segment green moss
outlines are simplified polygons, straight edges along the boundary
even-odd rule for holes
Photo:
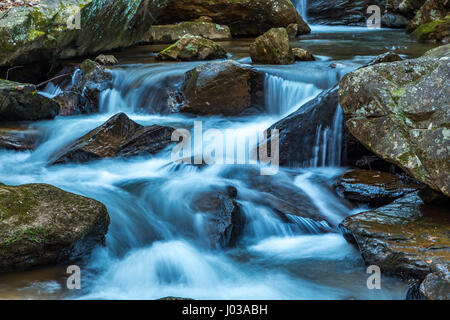
[[[29,222],[30,216],[30,212],[37,204],[37,202],[32,191],[30,190],[23,190],[21,193],[16,190],[8,187],[0,187],[0,221],[14,217],[21,223],[25,223]]]
[[[21,230],[13,234],[9,237],[3,242],[3,245],[7,246],[22,241],[28,241],[40,244],[45,242],[47,235],[50,229],[50,227],[36,227],[32,228],[28,228],[23,230]]]

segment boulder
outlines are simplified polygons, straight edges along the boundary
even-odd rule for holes
[[[166,147],[171,143],[171,135],[174,129],[169,127],[154,126],[146,127],[140,125],[130,119],[123,113],[119,113],[111,118],[101,126],[91,131],[82,137],[71,143],[55,153],[52,157],[51,164],[61,164],[73,162],[77,163],[81,163],[99,159],[120,156],[125,156],[123,157],[153,154],[157,153]]]
[[[36,130],[26,127],[18,126],[20,127],[8,127],[4,128],[0,127],[0,150],[2,149],[19,151],[34,150],[40,137],[40,133]]]
[[[191,206],[193,211],[200,211],[207,214],[209,223],[207,225],[207,232],[211,246],[214,248],[220,248],[231,247],[235,245],[239,239],[244,228],[245,222],[245,216],[241,209],[240,205],[235,200],[238,191],[233,187],[229,186],[226,191],[213,191],[200,194],[193,202]]]
[[[386,11],[389,12],[393,13],[400,14],[409,19],[413,18],[420,7],[424,4],[426,0],[386,0]]]
[[[223,59],[227,58],[227,54],[224,48],[220,45],[211,40],[198,36],[194,36],[186,33],[181,39],[158,54],[157,59],[161,60],[178,61],[212,60],[217,59]]]
[[[189,34],[202,37],[210,40],[217,41],[231,40],[232,38],[230,30],[228,26],[218,24],[210,22],[202,22],[191,21],[187,22],[183,22],[175,24],[165,25],[153,25],[150,29],[148,39],[149,42],[154,43],[169,43],[171,44],[181,39],[184,35]]]
[[[450,276],[449,265],[437,266],[438,271],[428,274],[425,278],[420,285],[419,290],[420,294],[424,299],[429,300],[450,300]]]
[[[262,110],[264,107],[264,83],[265,75],[248,66],[243,65],[231,60],[213,62],[203,64],[187,72],[179,93],[172,95],[178,97],[179,101],[171,104],[176,107],[171,111],[206,115],[220,114],[229,116],[233,116],[248,112],[255,110]]]
[[[336,189],[337,193],[342,197],[352,201],[374,205],[386,204],[415,191],[423,188],[423,185],[406,177],[383,172],[357,169],[353,169],[346,172],[338,181]]]
[[[51,119],[58,115],[60,108],[57,102],[39,94],[35,86],[31,84],[26,84],[0,79],[0,121],[10,121],[33,120]]]
[[[446,81],[450,76],[450,60],[448,54],[441,58],[435,58],[431,56],[410,60],[379,64],[359,69],[344,76],[340,83],[339,100],[347,118],[346,125],[351,134],[367,148],[386,161],[396,164],[411,176],[427,184],[432,188],[450,196],[450,142],[448,125],[449,121],[450,89]]]
[[[315,61],[315,59],[313,55],[308,51],[304,49],[300,48],[296,47],[298,48],[292,48],[295,60],[298,61]]]
[[[13,7],[2,13],[0,20],[0,66],[23,65],[43,60],[66,59],[75,57],[93,55],[110,50],[131,46],[143,40],[151,25],[165,7],[167,0],[156,0],[152,1],[142,0],[131,1],[125,0],[106,1],[102,0],[64,0],[60,1],[48,0],[41,0],[40,5],[33,7]]]
[[[256,39],[250,46],[249,51],[251,58],[254,63],[269,64],[292,64],[295,60],[293,51],[290,42],[288,34],[285,28],[273,28],[268,31]]]
[[[390,13],[384,13],[382,16],[381,22],[383,27],[392,28],[399,28],[403,29],[404,28],[408,25],[409,21],[409,19],[403,15]]]
[[[254,37],[262,34],[271,28],[276,27],[286,27],[290,24],[295,23],[299,25],[299,34],[310,33],[310,28],[303,20],[293,5],[290,0],[223,0],[219,1],[199,0],[176,0],[168,3],[158,20],[159,24],[167,24],[185,21],[192,21],[202,17],[209,17],[216,23],[229,26],[234,37]]]
[[[95,59],[95,63],[96,62],[102,65],[108,66],[117,65],[119,62],[115,56],[111,55],[106,55],[100,54],[102,55],[98,55]]]
[[[286,30],[288,34],[290,41],[295,40],[298,34],[298,30],[299,30],[298,24],[294,23],[290,24],[286,27]]]
[[[39,266],[60,263],[67,263],[88,254],[96,246],[104,243],[104,239],[109,225],[109,215],[104,205],[94,200],[67,192],[52,186],[43,184],[32,184],[17,186],[8,186],[0,184],[0,272],[15,272]]]
[[[416,13],[415,17],[410,21],[406,29],[407,32],[410,33],[420,26],[428,23],[442,19],[446,17],[450,8],[450,2],[445,4],[440,0],[427,0],[423,5]]]
[[[425,53],[424,53],[422,57],[427,58],[439,58],[448,57],[450,53],[450,44],[445,44],[447,45],[442,45],[430,50]]]
[[[416,193],[410,193],[387,205],[374,210],[361,213],[347,217],[340,225],[341,230],[348,241],[357,245],[361,253],[366,265],[376,265],[380,267],[383,274],[389,274],[398,275],[406,279],[412,278],[422,280],[430,273],[438,271],[440,265],[448,265],[450,261],[449,251],[450,247],[450,219],[448,198],[445,203],[439,203],[426,206]]]

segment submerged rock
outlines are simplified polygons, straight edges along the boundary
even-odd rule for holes
[[[82,137],[71,143],[54,154],[51,161],[52,164],[60,164],[73,162],[77,163],[81,163],[99,159],[120,156],[124,157],[153,154],[157,153],[166,147],[171,143],[171,135],[174,129],[169,127],[162,127],[157,125],[146,127],[140,125],[130,119],[123,113],[119,113],[111,118],[103,125],[91,131]]]
[[[420,294],[424,299],[429,300],[450,300],[450,276],[449,265],[437,266],[438,271],[428,274],[425,278],[420,285],[419,290]]]
[[[223,0],[219,1],[199,0],[177,0],[169,2],[162,13],[158,22],[162,24],[168,24],[183,21],[192,21],[201,17],[209,17],[216,23],[229,26],[233,35],[237,37],[250,37],[259,36],[271,28],[276,27],[286,27],[290,24],[295,23],[299,25],[299,34],[310,33],[310,28],[303,20],[295,8],[289,0]]]
[[[242,65],[234,61],[228,60],[227,61],[213,62],[203,64],[187,72],[179,93],[173,96],[177,96],[180,101],[172,103],[176,107],[172,111],[177,111],[181,112],[205,115],[211,115],[220,114],[229,116],[233,116],[254,110],[260,110],[264,108],[264,74],[259,72],[248,66]]]
[[[4,128],[0,127],[0,150],[2,149],[20,151],[33,150],[36,146],[38,138],[39,140],[40,135],[38,131],[25,127],[21,127]]]
[[[315,59],[313,55],[308,51],[304,49],[300,48],[292,48],[295,60],[298,61],[314,61]]]
[[[359,202],[375,205],[385,204],[393,201],[396,199],[423,188],[423,185],[410,180],[405,177],[401,177],[396,175],[378,171],[360,170],[349,170],[338,181],[336,189],[339,195],[349,200]]]
[[[348,241],[357,245],[361,253],[366,265],[376,265],[380,267],[382,272],[388,274],[400,275],[404,278],[412,278],[423,279],[430,273],[438,271],[440,265],[448,265],[450,261],[450,218],[448,202],[443,204],[425,205],[416,193],[411,193],[387,205],[374,210],[361,213],[348,217],[341,223],[340,227],[345,237]]]
[[[105,235],[108,229],[109,221],[109,215],[104,205],[97,201],[67,192],[49,185],[41,184],[32,184],[17,186],[8,186],[0,184],[0,272],[18,271],[45,265],[68,262],[87,254],[97,245],[103,244]]]
[[[58,113],[60,108],[57,102],[49,98],[43,96],[39,94],[35,86],[31,84],[26,84],[0,79],[0,121],[11,121],[32,120],[53,119]]]
[[[230,30],[228,26],[218,24],[210,22],[201,22],[190,21],[186,22],[182,22],[177,24],[163,25],[155,25],[150,28],[148,41],[152,43],[173,43],[181,39],[184,35],[189,34],[202,37],[210,40],[217,41],[231,40],[232,38]]]
[[[398,61],[402,61],[403,59],[397,54],[393,52],[390,51],[379,55],[376,57],[365,66],[369,66],[374,65],[381,63],[386,63]]]
[[[347,126],[352,135],[370,150],[383,159],[397,165],[413,177],[427,184],[432,188],[450,196],[450,143],[449,130],[447,126],[450,120],[450,88],[446,81],[450,76],[450,56],[447,52],[445,57],[439,58],[427,57],[390,63],[379,64],[360,69],[346,75],[340,82],[339,101],[347,117]]]
[[[224,48],[220,45],[211,40],[199,36],[195,36],[188,34],[186,34],[174,44],[159,53],[157,59],[161,60],[182,61],[208,60],[221,59],[227,58],[227,54]]]
[[[254,63],[269,64],[293,64],[295,60],[294,54],[290,42],[288,34],[285,28],[273,28],[262,35],[255,39],[255,40],[250,46],[249,51],[251,58]]]
[[[99,52],[131,46],[143,40],[151,25],[165,7],[167,1],[163,0],[148,1],[144,0],[131,1],[125,0],[106,1],[102,0],[41,0],[38,7],[14,7],[2,13],[0,20],[0,66],[22,65],[42,60],[61,59],[98,54]]]
[[[210,239],[210,243],[212,247],[217,248],[231,247],[235,245],[239,239],[243,230],[245,223],[245,216],[239,204],[235,200],[238,191],[233,187],[228,187],[225,192],[220,192],[212,191],[199,195],[193,202],[192,209],[195,211],[200,211],[208,215],[209,223],[206,231]]]

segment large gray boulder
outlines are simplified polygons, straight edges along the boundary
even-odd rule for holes
[[[184,35],[189,34],[196,36],[200,36],[215,41],[231,40],[232,36],[229,27],[225,25],[220,25],[212,22],[196,21],[188,21],[175,24],[163,25],[155,25],[150,28],[148,37],[148,41],[152,43],[173,43],[181,39]]]
[[[448,50],[438,50],[418,59],[379,64],[360,69],[346,75],[340,82],[339,100],[347,118],[347,126],[352,135],[370,150],[383,159],[397,165],[415,178],[427,184],[432,188],[450,196],[450,132],[448,128],[450,121],[450,88],[447,83],[450,76],[450,55]]]

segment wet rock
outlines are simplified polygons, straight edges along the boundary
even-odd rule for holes
[[[250,45],[249,52],[253,63],[270,64],[292,64],[295,60],[293,51],[290,43],[288,34],[285,28],[273,28],[257,38],[256,38],[255,42]]]
[[[60,109],[58,103],[53,100],[39,94],[35,86],[31,84],[26,84],[0,79],[0,121],[10,121],[31,120],[52,119],[57,115]]]
[[[438,271],[438,265],[448,265],[450,260],[450,219],[448,198],[445,203],[439,203],[432,205],[425,205],[416,193],[411,193],[387,205],[374,210],[361,213],[348,217],[341,223],[340,227],[345,237],[348,241],[357,245],[361,253],[366,265],[378,265],[381,269],[382,273],[398,275],[407,278],[423,279],[430,273]]]
[[[264,74],[259,72],[248,66],[242,65],[234,61],[228,60],[227,61],[213,62],[203,64],[187,72],[179,93],[175,94],[181,101],[173,104],[177,108],[171,111],[205,115],[222,114],[222,115],[233,116],[254,110],[262,110],[264,107]]]
[[[339,180],[336,189],[340,196],[349,200],[374,205],[386,204],[415,191],[423,188],[424,186],[407,178],[383,172],[377,171],[361,170],[348,170]]]
[[[100,55],[95,58],[95,62],[96,62],[102,65],[108,66],[117,65],[119,62],[115,56],[111,55],[102,55],[104,54]]]
[[[384,53],[376,57],[365,66],[369,66],[374,65],[381,63],[386,63],[404,60],[397,54],[389,51],[389,52]]]
[[[206,16],[202,16],[198,18],[193,21],[200,22],[213,22],[213,19],[210,17]]]
[[[130,119],[123,113],[119,113],[111,118],[103,125],[91,131],[82,137],[71,143],[54,154],[51,161],[52,164],[60,164],[73,162],[77,163],[81,163],[99,159],[120,156],[128,157],[141,155],[156,154],[171,143],[171,135],[174,129],[169,127],[154,126],[146,127],[140,125]]]
[[[239,239],[245,224],[245,216],[239,204],[235,200],[237,193],[236,189],[233,187],[229,187],[228,190],[219,192],[213,191],[202,194],[195,199],[193,203],[193,210],[203,212],[208,215],[209,221],[207,229],[207,233],[210,239],[211,247],[218,248],[231,247],[235,245]]]
[[[148,41],[154,43],[173,43],[181,39],[184,35],[189,34],[202,37],[210,40],[217,41],[231,40],[232,38],[229,27],[210,22],[198,22],[191,21],[187,22],[182,22],[177,24],[165,25],[155,25],[150,28]]]
[[[439,58],[448,57],[450,54],[450,44],[445,44],[447,45],[442,45],[428,51],[421,57],[425,58]]]
[[[0,150],[2,149],[19,151],[34,150],[40,137],[39,131],[25,127],[21,127],[4,128],[0,128]]]
[[[338,111],[338,98],[337,94],[338,88],[335,87],[322,93],[317,97],[299,108],[299,109],[273,125],[267,129],[269,133],[275,129],[279,129],[279,164],[282,166],[293,167],[305,165],[320,165],[319,161],[322,157],[323,153],[327,153],[323,144],[317,144],[316,142],[323,134],[319,128],[331,128],[333,125],[333,119]],[[325,159],[328,161],[338,161],[341,159]],[[265,142],[270,145],[271,137]],[[331,135],[332,130],[328,130]]]
[[[430,57],[380,64],[360,69],[346,75],[340,82],[339,100],[347,118],[346,125],[352,135],[371,151],[388,162],[396,164],[411,176],[427,184],[432,188],[445,194],[450,195],[450,147],[447,125],[449,121],[450,88],[445,84],[450,75],[450,60],[447,56],[439,59]]]
[[[234,37],[254,37],[262,34],[271,28],[276,27],[286,27],[290,24],[295,23],[299,25],[299,34],[310,33],[310,28],[303,20],[291,2],[287,0],[225,0],[219,1],[197,0],[179,0],[169,2],[162,13],[157,23],[168,24],[183,21],[192,21],[201,17],[209,17],[216,23],[229,26]]]
[[[111,1],[95,0],[64,0],[60,1],[48,0],[42,0],[39,7],[14,7],[2,13],[0,20],[0,66],[24,65],[38,61],[62,59],[92,55],[118,48],[129,47],[143,40],[151,25],[165,7],[167,0],[156,0],[152,1],[140,0],[136,1],[120,0]],[[72,24],[67,22],[78,13],[80,14],[79,26],[75,18]]]
[[[81,257],[91,252],[94,247],[103,243],[109,224],[109,215],[104,205],[94,200],[70,193],[49,185],[39,184],[33,184],[17,186],[8,186],[0,184],[0,272],[20,271],[38,266],[60,263],[65,263]]]
[[[438,271],[428,274],[422,282],[419,289],[421,296],[427,300],[450,300],[450,276],[449,265],[447,264],[446,266],[442,265],[437,266]]]
[[[195,36],[188,34],[186,34],[174,44],[159,53],[157,59],[161,60],[178,61],[212,60],[217,59],[223,59],[227,57],[227,54],[224,48],[220,45],[211,40],[199,36]]]
[[[400,14],[409,19],[413,18],[420,7],[424,4],[426,0],[387,0],[386,3],[386,10],[389,12]]]
[[[89,59],[85,59],[81,64],[76,67],[64,67],[56,76],[67,73],[72,74],[72,77],[66,77],[54,82],[64,91],[54,98],[60,105],[60,111],[59,115],[64,116],[68,116],[82,114],[94,113],[99,111],[100,94],[104,91],[112,88],[112,74],[100,64]]]
[[[288,34],[290,40],[295,40],[297,36],[299,27],[298,26],[296,23],[292,23],[294,24],[289,24],[286,28],[286,30]]]
[[[427,0],[420,8],[416,13],[415,17],[410,21],[406,29],[407,32],[410,33],[420,26],[428,23],[442,19],[446,17],[450,8],[450,4],[446,2],[446,4],[439,0]]]
[[[313,55],[308,51],[304,49],[300,48],[292,48],[295,60],[298,61],[314,61],[315,59]]]

